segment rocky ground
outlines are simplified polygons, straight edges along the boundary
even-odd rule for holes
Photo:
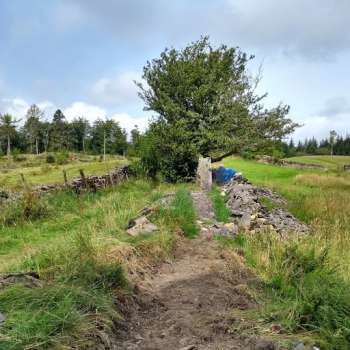
[[[299,220],[284,208],[288,202],[279,194],[268,189],[256,187],[249,183],[250,182],[241,175],[237,175],[227,184],[223,188],[223,193],[227,198],[227,205],[231,210],[233,222],[240,228],[253,233],[260,231],[277,231],[281,236],[285,236],[291,233],[296,234],[306,234],[309,230],[307,225]]]

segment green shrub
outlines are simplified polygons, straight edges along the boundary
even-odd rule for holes
[[[148,177],[149,173],[147,169],[145,168],[144,163],[137,159],[138,160],[133,160],[130,165],[130,169],[132,173],[141,178],[144,177]]]
[[[46,158],[46,161],[48,164],[52,164],[56,162],[56,160],[53,154],[48,154]]]
[[[68,152],[61,152],[56,154],[56,162],[58,165],[62,165],[67,164],[69,159],[69,155]]]
[[[248,150],[245,150],[240,153],[240,154],[242,158],[250,160],[255,159],[256,154],[252,151]]]
[[[19,150],[15,148],[15,149],[12,150],[12,152],[13,160],[17,162],[22,162],[27,160],[26,156],[22,155],[21,155]]]

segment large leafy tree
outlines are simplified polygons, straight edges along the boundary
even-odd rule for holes
[[[248,62],[254,58],[236,48],[230,48],[224,45],[217,48],[212,47],[207,36],[181,50],[167,49],[158,58],[146,63],[143,72],[143,79],[147,84],[137,83],[140,89],[139,95],[145,103],[145,109],[158,113],[147,134],[157,146],[152,148],[155,153],[152,158],[158,160],[157,165],[168,180],[173,181],[190,178],[194,176],[198,155],[209,156],[216,159],[247,147],[256,148],[265,143],[278,141],[293,131],[296,126],[287,116],[290,107],[281,105],[271,110],[263,109],[262,101],[266,95],[259,96],[254,92],[259,79],[252,79],[247,70]]]
[[[69,149],[70,143],[70,130],[69,125],[64,115],[59,108],[54,114],[50,129],[49,148],[54,151],[58,151],[65,150]]]
[[[26,120],[24,125],[24,129],[27,136],[28,141],[30,145],[30,152],[33,153],[34,146],[36,154],[40,153],[39,152],[39,145],[41,137],[42,129],[42,123],[41,119],[43,118],[44,114],[37,105],[33,104],[29,108],[26,114]]]
[[[11,142],[12,138],[16,135],[16,124],[20,121],[15,119],[9,114],[0,115],[0,134],[6,139],[7,145],[7,156],[10,157],[11,153]]]
[[[104,120],[99,119],[95,121],[91,130],[91,147],[95,153],[106,154],[123,154],[127,147],[127,141],[126,132],[119,125],[119,123],[111,119]]]
[[[89,134],[90,130],[90,126],[88,120],[82,117],[81,117],[74,119],[70,124],[70,132],[72,140],[72,146],[74,150],[85,152],[86,150],[86,140]]]

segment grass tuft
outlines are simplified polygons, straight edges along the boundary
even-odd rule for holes
[[[179,228],[183,231],[184,235],[189,238],[193,238],[197,236],[199,232],[198,226],[196,222],[197,216],[190,193],[184,189],[179,189],[175,194],[174,198],[168,207],[161,209],[159,215],[164,221],[171,225],[174,229]]]
[[[215,186],[214,185],[210,193],[210,197],[214,208],[215,217],[217,221],[224,223],[226,223],[230,222],[230,218],[231,214],[229,209],[227,207],[225,201],[225,196],[222,196],[221,192],[219,187]]]

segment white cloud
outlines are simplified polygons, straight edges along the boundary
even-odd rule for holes
[[[24,118],[31,104],[27,101],[21,98],[2,98],[0,101],[0,113],[8,113],[12,115],[17,118]],[[52,102],[48,101],[43,101],[36,104],[43,111],[45,116],[48,120],[51,117],[55,110],[55,106]]]
[[[116,113],[110,116],[109,116],[104,108],[94,105],[88,104],[84,102],[74,102],[73,104],[63,110],[64,115],[66,116],[69,121],[77,117],[84,117],[92,122],[99,118],[104,119],[108,117],[117,121],[118,121],[121,127],[126,129],[128,133],[137,125],[140,131],[145,131],[148,125],[148,117],[146,116],[136,117],[132,116],[127,113]]]
[[[104,77],[95,82],[91,90],[91,96],[96,102],[112,105],[123,105],[132,103],[136,102],[137,98],[137,87],[133,81],[140,81],[141,79],[140,75],[136,72],[132,71],[125,71],[111,78]]]
[[[145,131],[148,125],[149,118],[145,116],[141,117],[133,117],[126,113],[122,113],[120,114],[116,114],[112,115],[112,119],[119,122],[119,125],[127,131],[128,133],[137,125],[139,130],[141,131]]]
[[[75,102],[68,107],[63,110],[63,113],[69,121],[77,117],[83,117],[85,118],[91,122],[99,118],[105,119],[103,118],[105,118],[107,114],[106,110],[98,106],[85,103],[86,102],[82,102],[78,101],[80,102]]]
[[[12,115],[17,118],[21,118],[24,117],[29,107],[29,105],[25,100],[18,98],[10,99],[8,98],[4,98],[0,100],[1,106],[1,112],[5,114],[6,113],[8,113]]]
[[[311,116],[304,119],[303,123],[304,125],[296,130],[292,136],[294,140],[305,140],[303,139],[314,137],[319,140],[323,138],[328,137],[330,130],[334,130],[340,135],[344,136],[350,133],[350,119],[348,115],[342,114],[331,120],[328,116],[321,116],[323,115],[315,116]]]

